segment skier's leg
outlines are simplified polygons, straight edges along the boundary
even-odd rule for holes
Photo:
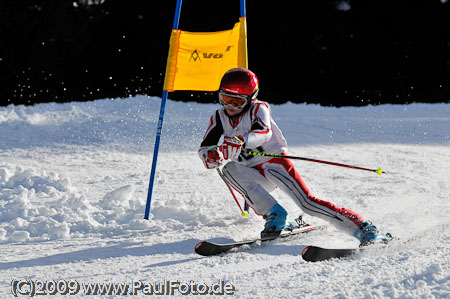
[[[262,215],[266,222],[265,223],[264,229],[261,233],[261,237],[270,237],[279,235],[283,229],[291,229],[299,225],[294,221],[287,221],[287,212],[276,200],[270,193],[271,191],[275,190],[275,186],[261,174],[258,170],[234,162],[230,162],[224,166],[222,170],[227,181],[238,191],[245,197],[250,206],[254,209],[257,214]]]
[[[275,186],[255,169],[240,164],[232,161],[224,166],[222,170],[226,179],[231,186],[244,196],[248,204],[254,209],[257,214],[263,215],[271,209],[277,202],[275,198],[269,193],[275,190]]]
[[[328,221],[349,234],[354,235],[358,228],[363,223],[363,217],[355,212],[348,209],[338,207],[332,203],[320,199],[312,195],[300,175],[296,170],[292,162],[288,159],[273,159],[262,165],[266,178],[278,186],[284,192],[288,194],[305,213]]]

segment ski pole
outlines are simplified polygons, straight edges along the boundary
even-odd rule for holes
[[[233,197],[241,212],[241,217],[247,217],[248,215],[248,206],[247,202],[245,202],[244,211],[242,208],[231,187],[227,181],[226,180],[222,172],[219,168],[216,168],[217,171],[219,175],[227,186]]]
[[[273,154],[258,152],[251,151],[247,150],[243,150],[243,152],[250,155],[259,156],[264,156],[278,158],[285,158],[313,162],[331,165],[349,168],[362,170],[374,172],[379,175],[380,175],[387,172],[383,172],[381,168],[376,169],[372,169],[355,166],[338,163],[309,158],[292,156],[277,154]]]
[[[221,170],[219,169],[221,168],[216,168],[217,172],[227,186],[235,201],[239,208],[241,212],[241,217],[247,217],[248,215],[248,211],[249,207],[246,201],[245,200],[244,211],[242,208],[232,189]],[[220,150],[220,147],[216,145],[213,145],[209,147],[207,151],[216,150]]]

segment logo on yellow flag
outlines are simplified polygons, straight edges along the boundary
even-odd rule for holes
[[[218,59],[223,58],[224,54],[225,53],[201,53],[204,55],[202,55],[204,59]],[[189,59],[190,63],[193,59],[194,62],[197,62],[198,59],[200,63],[201,61],[199,53],[197,49],[196,49],[191,53],[190,60]],[[230,49],[234,46],[227,46],[226,50],[224,51],[226,52],[230,51]]]
[[[198,53],[198,52],[196,48],[192,53],[189,61],[194,60],[195,63],[198,59],[201,63],[200,56]]]

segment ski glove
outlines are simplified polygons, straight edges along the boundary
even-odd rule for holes
[[[236,136],[232,137],[226,136],[225,135],[223,144],[221,146],[221,150],[223,154],[223,156],[225,160],[232,159],[238,159],[245,141],[245,139],[241,136]]]
[[[209,169],[213,169],[219,167],[223,162],[224,161],[222,153],[215,147],[209,149],[203,153],[202,159],[206,168]]]

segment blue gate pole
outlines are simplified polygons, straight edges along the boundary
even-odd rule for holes
[[[246,4],[245,0],[240,0],[240,17],[246,17]]]
[[[246,1],[244,0],[240,0],[240,17],[246,17]],[[244,206],[244,211],[249,211],[249,206],[246,200],[245,199]],[[246,67],[248,67],[247,65]]]
[[[155,177],[156,171],[157,160],[159,149],[162,128],[165,108],[166,103],[168,95],[168,91],[163,89],[162,99],[160,109],[159,120],[158,120],[156,136],[154,148],[153,160],[147,197],[146,209],[144,219],[149,219],[150,209]],[[173,25],[173,29],[178,29],[182,2],[182,0],[177,0],[176,8]]]

